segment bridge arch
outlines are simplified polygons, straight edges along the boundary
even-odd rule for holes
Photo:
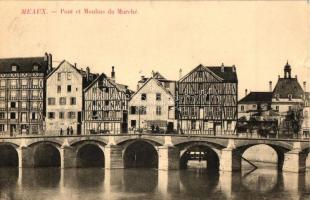
[[[33,152],[33,157],[34,167],[60,167],[61,163],[60,144],[58,143],[53,142],[49,141],[39,141],[41,142],[32,143],[30,147],[32,148]]]
[[[158,151],[157,146],[161,145],[153,141],[142,139],[133,139],[131,140],[127,140],[125,143],[121,144],[123,147],[123,151],[124,167],[127,168],[158,168]]]
[[[0,167],[18,167],[19,163],[19,159],[17,149],[17,145],[12,143],[8,143],[6,142],[0,144]]]
[[[193,167],[197,167],[197,166],[205,168],[209,171],[218,171],[219,169],[220,156],[221,156],[220,150],[224,148],[224,147],[209,142],[199,141],[190,141],[192,142],[183,143],[178,145],[178,146],[180,150],[180,167],[181,169],[185,169],[189,167],[189,165],[193,165]]]
[[[269,147],[275,152],[277,159],[276,157],[277,168],[280,170],[282,170],[283,165],[284,161],[284,154],[289,151],[290,151],[289,147],[291,146],[287,145],[276,144],[272,143],[266,142],[264,143],[252,143],[237,147],[234,151],[240,156],[240,166],[242,166],[241,163],[244,153],[251,148],[260,145],[264,145]],[[269,156],[267,155],[262,155],[261,153],[257,153],[256,152],[255,157],[253,157],[254,160],[258,160],[261,159],[257,156]]]
[[[95,141],[83,141],[82,143],[77,146],[76,153],[76,163],[77,167],[83,168],[94,167],[100,167],[104,168],[105,164],[105,162],[104,147],[99,142]]]

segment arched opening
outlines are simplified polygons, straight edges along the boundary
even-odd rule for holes
[[[242,168],[245,169],[249,169],[253,168],[254,164],[257,168],[275,168],[282,169],[282,167],[284,159],[284,153],[280,148],[276,148],[268,145],[262,144],[258,144],[244,149],[241,153],[241,160]]]
[[[100,148],[100,147],[94,144],[86,144],[79,149],[77,153],[77,167],[84,168],[95,167],[99,167],[104,168],[104,153]]]
[[[125,168],[158,168],[158,154],[156,150],[153,145],[147,142],[143,141],[136,141],[128,146],[125,151],[124,154],[124,164]]]
[[[0,167],[18,167],[18,154],[15,148],[12,146],[8,144],[3,144],[5,145],[0,145]]]
[[[199,145],[191,147],[184,152],[180,159],[180,168],[183,169],[193,168],[197,169],[197,168],[210,170],[213,171],[218,171],[219,167],[219,159],[217,153],[209,147],[202,145]]]
[[[34,167],[60,167],[61,161],[60,157],[60,153],[58,149],[53,145],[48,143],[40,143],[42,144],[38,144],[35,148],[34,159]]]

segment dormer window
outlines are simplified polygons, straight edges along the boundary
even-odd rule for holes
[[[291,102],[292,99],[292,94],[288,94],[288,97]]]
[[[38,71],[39,70],[39,66],[37,65],[33,65],[33,71]]]
[[[17,66],[16,65],[12,65],[12,69],[11,67],[12,71],[17,71]]]
[[[275,97],[278,102],[279,99],[279,94],[276,94]]]

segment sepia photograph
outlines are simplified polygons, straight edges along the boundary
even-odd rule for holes
[[[159,200],[196,200],[203,199],[226,200],[234,199],[247,200],[310,200],[310,5],[308,0],[243,0],[168,1],[164,0],[96,1],[65,0],[61,1],[31,1],[0,1],[0,117],[0,200],[83,200],[134,200],[138,199]]]

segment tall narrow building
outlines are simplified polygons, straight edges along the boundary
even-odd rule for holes
[[[84,91],[85,92],[84,111],[84,130],[85,134],[104,133],[118,134],[123,133],[127,133],[128,109],[128,100],[130,96],[131,92],[126,85],[119,84],[115,82],[115,74],[114,67],[112,67],[111,77],[108,77],[104,74],[102,74],[95,79]]]
[[[234,133],[237,120],[237,106],[238,82],[236,70],[235,66],[224,66],[222,63],[222,66],[207,66],[199,65],[177,82],[176,95],[178,126],[180,134],[230,134]]]
[[[47,109],[46,126],[47,134],[51,135],[66,134],[82,134],[82,122],[83,100],[83,89],[87,87],[96,77],[96,74],[91,74],[89,68],[87,67],[86,71],[79,69],[75,66],[64,60],[60,63],[58,67],[53,70],[47,77],[46,102]]]
[[[9,58],[0,59],[0,134],[18,135],[22,134],[43,134],[45,130],[44,122],[45,106],[45,86],[46,88],[45,79],[46,75],[52,70],[52,55],[46,53],[45,56],[39,57]]]

